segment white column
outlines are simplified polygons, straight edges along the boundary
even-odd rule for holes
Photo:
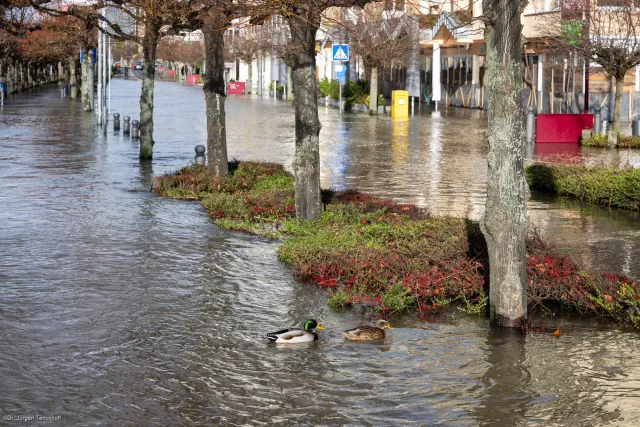
[[[432,73],[432,100],[436,102],[436,111],[437,109],[437,102],[441,100],[441,58],[440,45],[436,42],[433,46]]]
[[[110,37],[107,37],[108,55],[107,54],[108,60],[108,83],[107,106],[107,121],[108,123],[108,118],[111,108],[111,72],[113,64],[112,51],[111,42]]]
[[[637,65],[636,68],[635,88],[635,91],[640,91],[640,65]]]
[[[544,81],[543,78],[543,71],[544,55],[539,55],[538,66],[538,112],[542,112],[543,102],[543,95],[544,97],[543,86]]]
[[[477,0],[473,0],[472,7],[472,13],[473,17],[478,17],[482,16],[483,12],[482,5],[482,1]]]
[[[484,107],[480,105],[480,88],[479,79],[480,63],[480,59],[477,55],[473,55],[472,60],[472,88],[475,92],[474,95],[475,103],[474,107]]]

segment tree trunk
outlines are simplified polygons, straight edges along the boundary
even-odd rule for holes
[[[81,95],[83,110],[88,112],[93,110],[93,72],[92,55],[88,49],[83,62],[81,65]]]
[[[616,88],[614,106],[613,122],[613,126],[612,131],[616,133],[620,133],[621,121],[621,114],[622,98],[624,90],[624,77],[620,78],[616,78],[615,83]]]
[[[372,66],[371,69],[370,85],[369,104],[369,115],[377,115],[378,113],[377,105],[378,91],[378,70],[377,66]]]
[[[528,223],[526,208],[526,186],[523,161],[523,123],[524,113],[521,103],[523,87],[523,74],[521,60],[521,36],[520,11],[523,1],[501,0],[484,0],[484,8],[489,24],[485,32],[487,63],[485,81],[488,104],[488,168],[486,209],[481,225],[488,246],[490,270],[490,306],[492,323],[507,327],[519,327],[527,315],[526,276],[526,234]]]
[[[76,57],[73,56],[69,58],[68,62],[69,72],[70,96],[72,99],[76,99],[78,94],[77,75],[76,77],[77,67]]]
[[[226,137],[225,110],[226,96],[225,92],[224,65],[224,29],[228,23],[225,14],[216,11],[208,16],[203,29],[205,37],[205,52],[206,70],[203,89],[205,96],[207,123],[207,141],[208,173],[212,176],[221,181],[225,180],[228,175],[228,163]]]
[[[152,23],[148,23],[145,27],[145,32],[143,40],[143,74],[142,89],[140,97],[140,147],[139,158],[142,160],[150,160],[153,156],[153,131],[154,125],[153,120],[155,72],[155,67],[156,51],[159,34],[159,25]]]
[[[297,219],[310,220],[316,220],[320,217],[322,210],[320,191],[320,171],[319,136],[321,125],[318,115],[317,94],[317,87],[315,71],[315,36],[320,23],[321,11],[311,8],[307,11],[303,11],[301,16],[292,15],[288,17],[293,45],[297,47],[293,56],[293,77],[296,93],[294,101],[295,113],[295,137],[296,141],[294,165],[295,185],[295,202]]]
[[[287,102],[289,102],[293,101],[293,91],[292,70],[291,66],[287,65]]]

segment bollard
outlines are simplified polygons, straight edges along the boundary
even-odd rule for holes
[[[119,131],[120,129],[120,114],[118,113],[114,113],[113,118],[114,127],[114,131]]]
[[[328,108],[329,106],[329,96],[326,96],[325,99],[325,107]]]
[[[535,117],[536,113],[535,111],[535,107],[531,106],[527,108],[528,110],[526,122],[526,142],[529,144],[533,143],[534,138],[535,126]]]
[[[196,155],[195,158],[195,164],[200,166],[204,166],[205,164],[205,153],[206,149],[204,145],[197,145],[195,148]]]
[[[632,123],[632,136],[636,137],[640,136],[640,120],[633,120]]]
[[[606,120],[602,120],[602,135],[607,135],[608,133],[608,128],[607,130],[608,125],[608,121]]]
[[[123,121],[123,134],[125,135],[129,135],[130,131],[130,117],[128,116],[124,116]]]
[[[593,130],[595,135],[600,135],[602,129],[601,126],[601,108],[597,106],[594,110],[594,128]]]
[[[132,139],[136,139],[139,138],[139,121],[137,120],[133,120],[131,123],[131,135]]]

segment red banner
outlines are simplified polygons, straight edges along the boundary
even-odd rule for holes
[[[578,143],[584,129],[592,129],[593,125],[593,114],[538,114],[536,117],[536,137],[535,139],[537,143]]]
[[[229,82],[227,88],[227,94],[244,94],[246,89],[246,85],[245,82]]]
[[[168,70],[167,73],[168,77],[175,77],[176,74],[176,70]]]

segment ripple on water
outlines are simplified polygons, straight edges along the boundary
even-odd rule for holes
[[[277,242],[216,229],[198,204],[158,198],[148,192],[152,176],[171,171],[192,160],[194,144],[205,137],[201,89],[158,82],[157,91],[155,161],[139,164],[136,144],[121,135],[100,136],[78,104],[57,98],[57,90],[43,90],[37,102],[28,95],[13,98],[0,115],[1,188],[0,193],[0,346],[0,406],[5,414],[63,415],[64,425],[211,425],[516,425],[534,423],[546,425],[640,424],[637,404],[640,379],[637,335],[615,329],[566,321],[560,340],[549,334],[531,334],[524,338],[489,329],[483,320],[449,316],[427,324],[410,317],[392,319],[396,327],[382,342],[345,343],[340,331],[366,321],[358,311],[329,311],[323,290],[297,283],[290,270],[276,261]],[[479,217],[483,209],[485,179],[483,125],[472,111],[455,112],[441,122],[419,117],[403,124],[346,113],[344,122],[336,112],[322,110],[322,185],[338,188],[351,187],[428,207],[436,212]],[[237,97],[228,99],[230,156],[275,161],[290,166],[294,148],[292,107],[270,101]],[[619,242],[636,244],[638,230],[627,218],[583,214],[580,208],[537,200],[532,211],[543,231],[557,236],[580,235],[566,240],[589,248],[580,256],[604,259],[611,268],[621,265]],[[326,325],[319,342],[290,347],[265,342],[264,332],[300,324],[311,316]],[[137,81],[114,83],[113,110],[137,119]]]

